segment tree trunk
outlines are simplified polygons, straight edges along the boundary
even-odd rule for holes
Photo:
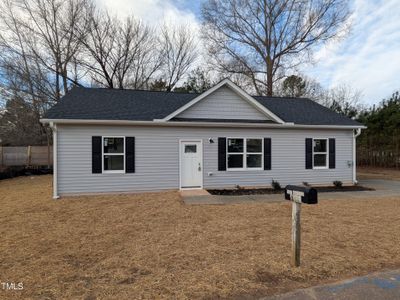
[[[57,61],[56,63],[56,72],[55,76],[56,75],[55,92],[56,94],[55,96],[57,103],[60,99],[60,67]]]
[[[65,63],[65,66],[63,68],[62,73],[63,71],[62,76],[63,80],[64,96],[68,91],[68,75],[67,66]]]
[[[273,96],[273,62],[270,57],[267,57],[267,92],[267,96]]]

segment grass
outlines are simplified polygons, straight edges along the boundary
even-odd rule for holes
[[[268,295],[365,274],[369,272],[400,267],[400,198],[343,201],[337,200],[322,201],[317,205],[302,205],[302,267],[295,269],[290,266],[291,203],[243,204],[223,206],[184,206],[177,192],[131,195],[85,196],[55,201],[51,199],[51,176],[32,176],[0,181],[0,265],[0,281],[23,282],[24,291],[7,291],[0,289],[0,299],[30,298],[37,299],[159,299],[163,298],[188,299],[249,298]]]

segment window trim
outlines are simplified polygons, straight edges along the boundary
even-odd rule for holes
[[[264,167],[264,141],[263,137],[226,137],[226,171],[262,171],[264,170],[263,165]],[[236,154],[243,155],[243,168],[229,168],[228,162],[228,158],[230,154]],[[243,152],[229,152],[228,149],[229,143],[229,139],[243,139]],[[249,140],[250,139],[256,139],[261,140],[261,144],[262,150],[261,152],[247,152],[247,140]],[[261,166],[256,168],[247,167],[247,156],[248,154],[261,155]]]
[[[329,138],[313,138],[312,141],[312,163],[313,169],[318,170],[328,169],[329,167]],[[316,140],[325,140],[326,142],[326,152],[314,152],[314,141]],[[314,155],[317,154],[325,154],[326,156],[326,162],[325,166],[314,166]]]
[[[102,136],[102,141],[101,145],[102,149],[102,173],[111,174],[122,174],[126,173],[126,137],[124,136]],[[123,153],[104,153],[104,139],[107,138],[123,138]],[[105,155],[116,156],[123,156],[123,170],[104,170],[104,157]]]

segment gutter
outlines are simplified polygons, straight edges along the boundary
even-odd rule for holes
[[[58,145],[57,138],[57,126],[54,122],[50,122],[50,127],[52,128],[53,132],[53,199],[57,199],[59,198],[58,191],[58,166],[57,159],[58,155],[57,148],[58,150],[57,143]]]
[[[356,139],[361,133],[361,128],[360,128],[353,130],[353,183],[355,186],[358,182],[356,176]],[[364,128],[366,128],[365,125]]]
[[[88,119],[90,120],[82,119],[45,119],[40,119],[41,123],[73,124],[86,125],[132,125],[143,126],[186,127],[232,127],[255,128],[253,127],[262,128],[279,128],[302,129],[365,129],[366,127],[362,125],[306,125],[290,123],[277,124],[249,123],[240,123],[232,122],[234,123],[208,122],[188,122],[166,121],[157,120],[151,121],[142,121],[120,120],[98,120]]]

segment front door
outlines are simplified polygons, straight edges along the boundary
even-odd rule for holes
[[[180,172],[181,188],[202,188],[202,173],[203,175],[202,167],[202,145],[201,141],[181,141],[180,144]]]

